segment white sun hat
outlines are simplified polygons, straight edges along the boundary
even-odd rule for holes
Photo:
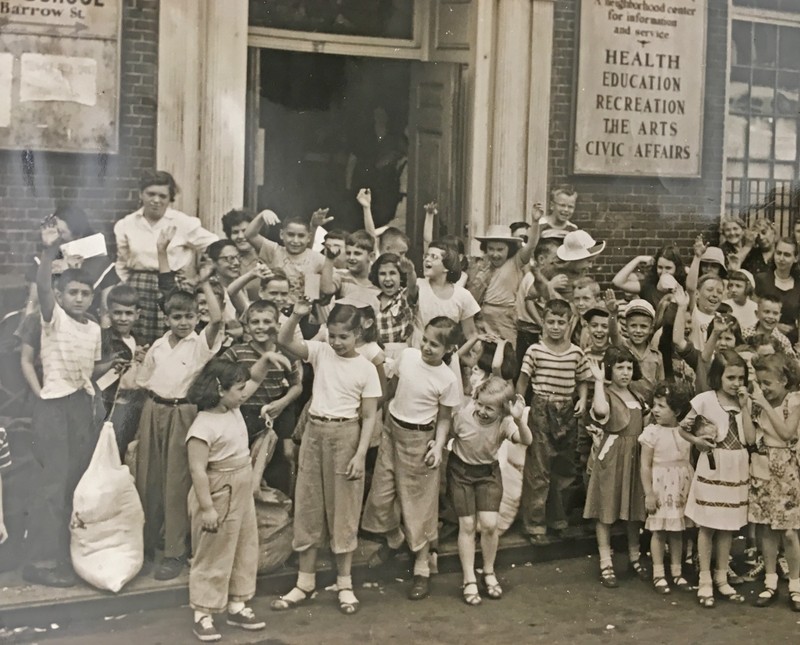
[[[557,250],[557,257],[564,262],[583,260],[600,254],[606,246],[606,242],[596,243],[589,233],[583,230],[577,230],[569,233],[565,236],[562,244]]]

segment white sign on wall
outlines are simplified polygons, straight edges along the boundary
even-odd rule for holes
[[[581,0],[579,57],[574,144],[574,173],[579,174],[697,177],[701,174],[702,136],[706,36],[706,0]]]

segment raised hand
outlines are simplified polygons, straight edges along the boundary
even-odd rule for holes
[[[704,236],[700,233],[695,239],[693,246],[693,251],[695,256],[699,258],[704,254],[708,246],[708,245],[705,241]]]
[[[684,308],[688,308],[690,301],[690,297],[683,287],[679,286],[675,290],[673,294],[676,303],[679,307]]]
[[[371,200],[372,202],[371,192],[369,188],[361,188],[357,194],[356,199],[358,203],[363,207],[361,208],[367,208],[371,207]]]
[[[280,220],[275,212],[271,210],[267,209],[260,212],[259,215],[265,223],[269,226],[274,226],[280,223]]]
[[[398,267],[401,273],[405,274],[406,276],[410,276],[415,274],[415,269],[414,265],[412,261],[406,257],[401,257],[399,263]]]
[[[436,201],[432,201],[424,205],[424,209],[427,214],[437,215],[439,211],[438,210],[438,204]]]
[[[536,222],[545,214],[544,207],[541,202],[535,202],[532,206],[532,213],[533,221]]]
[[[198,271],[197,278],[198,283],[203,283],[208,281],[214,273],[215,269],[213,264],[209,259],[204,259],[201,263]]]
[[[595,358],[588,358],[588,365],[592,376],[595,381],[603,381],[605,377],[604,369],[600,363],[600,361]]]
[[[165,251],[176,234],[177,228],[173,224],[160,229],[156,244],[158,251]]]
[[[610,314],[615,315],[618,313],[619,306],[613,289],[607,289],[604,293],[604,303]]]
[[[311,302],[304,298],[297,301],[294,305],[293,310],[293,314],[297,316],[298,318],[302,318],[306,316],[311,312],[312,308]]]
[[[50,225],[42,226],[41,233],[42,242],[44,246],[49,248],[55,246],[60,240],[60,234],[56,226]]]
[[[310,225],[312,228],[317,227],[323,227],[334,220],[333,216],[328,216],[330,208],[322,208],[316,210],[312,215],[310,221]]]
[[[525,401],[522,395],[517,394],[510,404],[509,409],[510,415],[516,420],[521,419],[524,412],[525,406]]]

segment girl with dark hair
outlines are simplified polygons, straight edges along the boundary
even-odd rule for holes
[[[359,602],[353,591],[351,572],[353,554],[357,546],[358,525],[363,501],[366,456],[377,417],[378,404],[383,392],[375,366],[357,352],[356,346],[361,330],[361,316],[358,309],[350,305],[335,304],[328,318],[328,343],[295,338],[295,330],[299,321],[310,313],[311,305],[306,299],[295,303],[292,313],[278,333],[278,346],[312,365],[315,375],[307,422],[299,454],[295,501],[293,549],[299,553],[299,572],[295,587],[288,593],[273,601],[271,607],[275,610],[287,610],[307,601],[313,596],[316,585],[316,557],[318,549],[328,542],[336,560],[339,609],[346,615],[354,614],[359,609]]]
[[[596,444],[596,454],[587,489],[583,518],[596,520],[596,534],[599,552],[601,582],[604,586],[612,588],[617,586],[611,551],[611,526],[618,521],[625,522],[628,541],[629,564],[631,571],[641,579],[647,580],[649,576],[640,561],[639,532],[646,518],[645,497],[640,474],[640,454],[638,439],[643,430],[643,420],[648,411],[642,399],[631,390],[631,383],[641,377],[637,360],[628,348],[612,346],[606,351],[602,367],[596,360],[589,361],[595,386],[588,428]]]
[[[664,288],[664,284],[668,279],[662,279],[662,275],[670,275],[680,286],[684,287],[686,282],[686,272],[678,249],[674,246],[665,246],[658,251],[655,256],[642,255],[634,258],[614,276],[612,282],[614,286],[621,289],[627,293],[634,294],[647,301],[656,309],[661,300],[669,291]],[[648,267],[642,276],[640,272],[642,266]]]
[[[430,244],[423,260],[423,277],[417,279],[418,301],[411,346],[419,348],[424,328],[431,319],[438,316],[445,316],[460,324],[463,335],[469,338],[476,334],[474,317],[480,312],[480,307],[472,295],[464,288],[456,284],[461,274],[461,267],[458,256],[453,247],[435,240]]]
[[[755,432],[751,417],[751,400],[747,390],[748,370],[745,360],[731,348],[716,353],[708,372],[708,384],[712,390],[696,395],[691,402],[691,409],[681,423],[681,436],[703,452],[698,460],[684,515],[697,525],[699,530],[697,543],[700,574],[697,598],[702,608],[714,607],[714,585],[723,598],[739,603],[746,599],[729,584],[727,569],[733,535],[747,523],[747,510],[749,467],[749,458],[746,446],[755,442]],[[711,569],[712,551],[717,568],[712,579]]]
[[[258,560],[258,534],[252,484],[252,472],[247,429],[240,407],[257,389],[266,374],[269,357],[266,352],[249,370],[241,364],[225,359],[214,359],[205,365],[188,390],[187,399],[200,410],[186,434],[189,470],[192,482],[188,502],[193,554],[189,579],[190,605],[194,611],[193,632],[198,639],[205,642],[220,639],[211,615],[227,610],[227,624],[247,630],[260,630],[266,626],[245,603],[255,595]]]

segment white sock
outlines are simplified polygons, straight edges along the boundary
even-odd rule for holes
[[[653,565],[653,569],[652,573],[654,579],[661,578],[665,578],[665,568],[663,564],[661,565]]]
[[[202,618],[206,616],[210,616],[211,615],[206,612],[198,611],[194,611],[194,622],[196,623]]]
[[[245,606],[245,603],[240,601],[229,601],[228,606],[228,613],[233,614],[237,614],[244,610]]]
[[[297,585],[298,588],[306,592],[309,592],[315,589],[316,585],[316,577],[315,573],[310,573],[298,572]]]
[[[778,573],[770,573],[765,575],[765,587],[772,589],[776,589],[778,585]]]
[[[430,568],[428,559],[427,557],[421,560],[420,559],[416,560],[414,566],[413,571],[413,575],[417,576],[430,577]]]
[[[800,592],[800,578],[796,579],[789,579],[788,583],[789,593],[796,593]]]
[[[682,577],[682,566],[680,562],[670,564],[670,569],[673,579],[678,579],[676,578]]]
[[[352,589],[352,577],[348,575],[349,576],[337,576],[337,580],[336,582],[338,591],[345,589]]]

